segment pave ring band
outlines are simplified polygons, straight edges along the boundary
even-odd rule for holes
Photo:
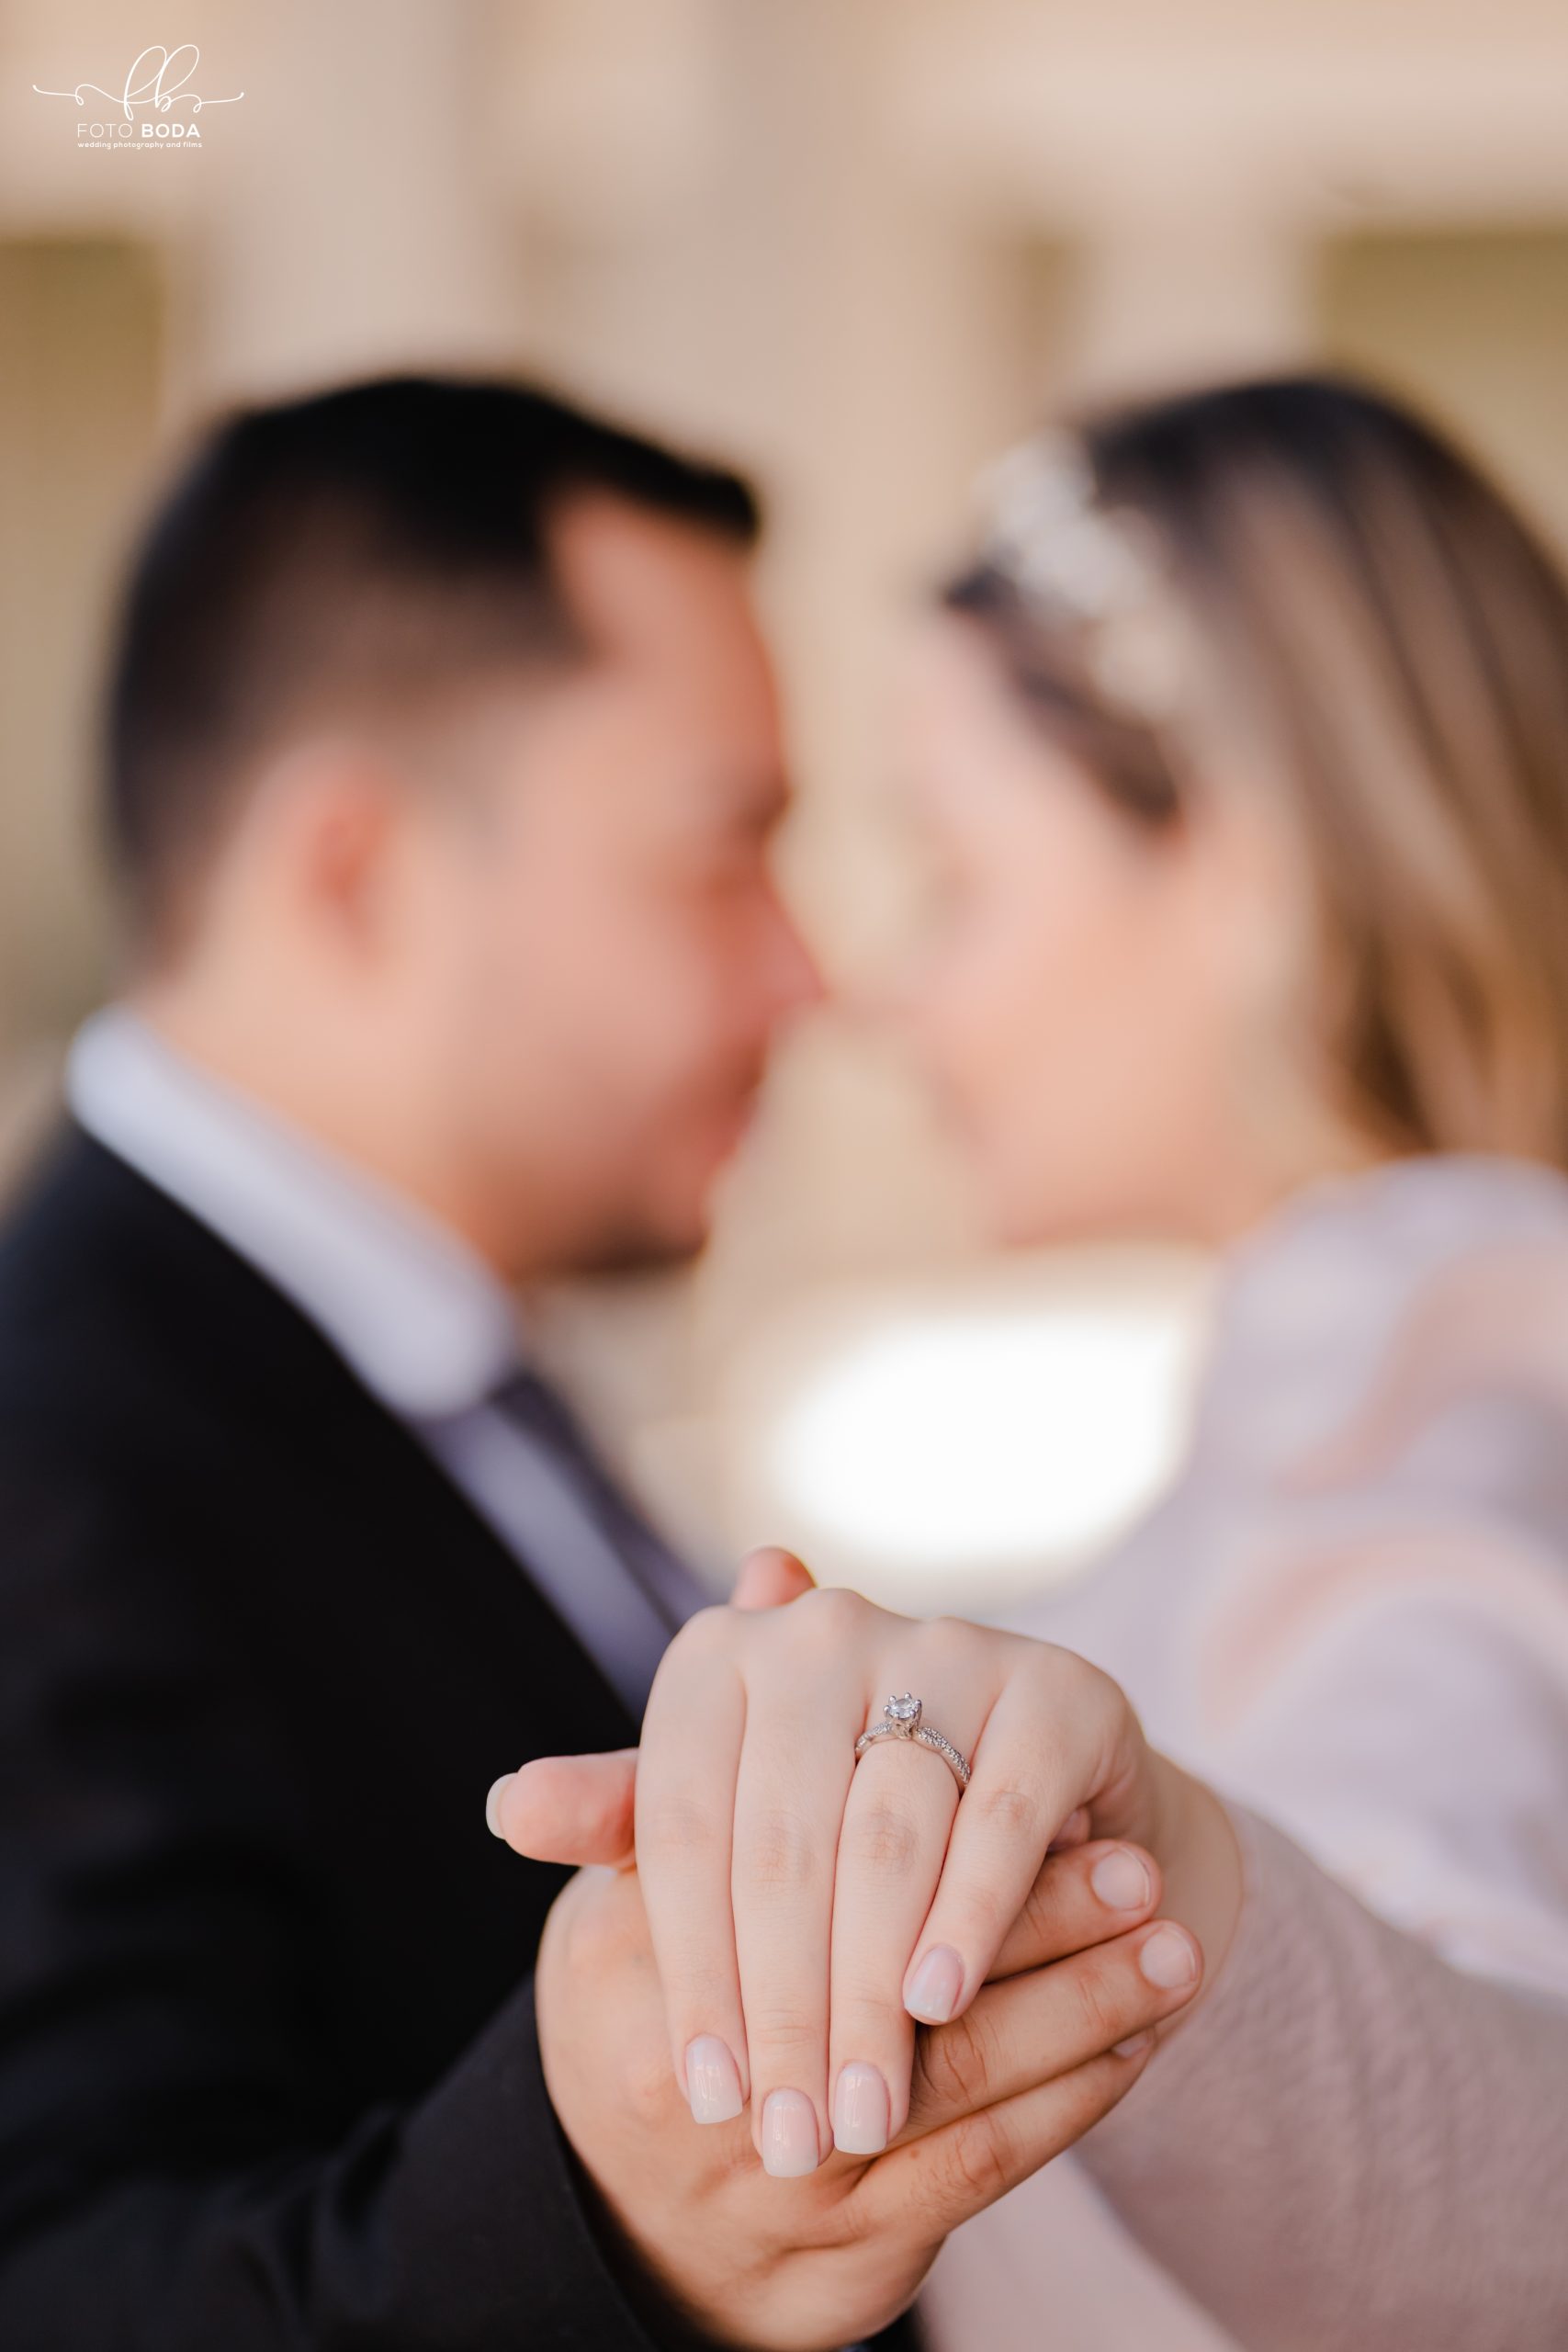
[[[874,1743],[890,1738],[919,1743],[940,1755],[953,1771],[961,1792],[967,1788],[971,1776],[970,1766],[959,1750],[939,1732],[922,1722],[922,1702],[908,1692],[889,1696],[883,1710],[883,1721],[865,1729],[854,1743],[857,1762]]]

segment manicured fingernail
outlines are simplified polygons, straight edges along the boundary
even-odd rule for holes
[[[1158,1988],[1173,1990],[1190,1984],[1198,1975],[1198,1962],[1192,1941],[1180,1928],[1163,1923],[1147,1938],[1139,1955],[1139,1967],[1146,1981]]]
[[[844,2064],[838,2076],[833,2107],[833,2133],[835,2147],[845,2153],[868,2155],[879,2154],[886,2147],[889,2131],[890,2105],[888,2088],[881,2073],[874,2067],[859,2062]]]
[[[733,2056],[725,2042],[716,2036],[704,2035],[694,2038],[685,2053],[687,2093],[694,2118],[698,2123],[706,2124],[729,2121],[739,2115],[743,2105],[739,2071]]]
[[[936,1947],[923,1957],[908,1986],[905,2005],[908,2012],[924,2022],[945,2023],[951,2018],[958,2004],[963,1986],[964,1970],[960,1956],[949,1947]]]
[[[1110,1908],[1130,1910],[1142,1907],[1148,1902],[1153,1888],[1147,1867],[1132,1849],[1118,1848],[1101,1857],[1091,1871],[1090,1883],[1097,1897]]]
[[[1154,2041],[1152,2031],[1144,2030],[1128,2038],[1113,2046],[1114,2054],[1122,2057],[1131,2057],[1140,2053]]]
[[[819,2161],[817,2119],[812,2103],[801,2093],[788,2089],[771,2092],[764,2104],[761,2123],[761,2156],[765,2171],[774,2177],[795,2177],[815,2172]]]
[[[485,1820],[491,1834],[502,1838],[504,1835],[500,1822],[499,1810],[502,1793],[515,1776],[515,1772],[507,1772],[499,1777],[489,1789],[485,1804]]]

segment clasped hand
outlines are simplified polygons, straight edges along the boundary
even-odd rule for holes
[[[541,1954],[538,1999],[547,2075],[561,2121],[631,2244],[698,2321],[748,2345],[838,2345],[884,2322],[908,2300],[947,2230],[1081,2135],[1120,2097],[1146,2062],[1155,2028],[1190,2002],[1203,1967],[1197,1936],[1228,1939],[1240,1885],[1218,1803],[1151,1752],[1118,1686],[1066,1651],[959,1622],[904,1620],[844,1591],[815,1591],[797,1562],[754,1555],[732,1605],[702,1611],[673,1642],[654,1683],[637,1755],[538,1760],[497,1786],[491,1821],[518,1849],[547,1859],[620,1864],[568,1887]],[[966,1793],[939,1753],[889,1738],[855,1758],[855,1736],[906,1689],[973,1766]],[[596,2043],[582,2008],[587,1978],[595,1977]],[[1163,1891],[1186,1924],[1153,1917]]]

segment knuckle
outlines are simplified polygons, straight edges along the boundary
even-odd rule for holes
[[[921,1645],[934,1659],[965,1668],[1000,1636],[956,1616],[950,1615],[926,1620],[921,1629]]]
[[[951,2024],[929,2030],[919,2037],[919,2069],[938,2107],[962,2107],[972,2103],[984,2080],[986,2064],[983,2024],[973,2008]]]
[[[1085,2045],[1095,2052],[1107,2048],[1131,2030],[1135,2020],[1130,2018],[1124,1991],[1117,1976],[1096,1953],[1093,1963],[1078,1972],[1076,1984],[1077,2018]]]
[[[684,1857],[706,1857],[720,1849],[725,1834],[725,1825],[714,1807],[687,1790],[677,1789],[645,1797],[639,1807],[637,1826],[637,1851],[645,1860],[652,1851]]]
[[[919,1855],[921,1840],[916,1825],[903,1809],[889,1797],[876,1797],[864,1806],[853,1808],[846,1820],[840,1840],[840,1856],[851,1864],[881,1874],[902,1874],[910,1869]]]
[[[1011,2183],[1010,2143],[1006,2127],[994,2113],[964,2119],[945,2134],[941,2161],[950,2199],[975,2210],[991,2202],[1005,2192]]]
[[[833,2041],[841,2051],[864,2058],[874,2055],[892,2035],[903,2035],[896,1986],[891,1993],[886,1977],[878,1981],[869,1967],[847,1972],[839,1963],[834,1970],[830,2002]]]
[[[968,2009],[959,2022],[964,2030],[966,2047],[966,2064],[971,2090],[982,2096],[991,2090],[998,2075],[1002,2047],[994,2020],[994,2012],[988,2004],[979,2003]]]
[[[1026,1843],[1037,1838],[1043,1846],[1045,1824],[1039,1797],[1033,1791],[1005,1784],[971,1790],[968,1793],[975,1813],[986,1828],[1011,1841]]]
[[[789,2059],[801,2052],[815,2052],[823,2042],[821,2022],[788,2002],[764,2003],[760,2010],[750,2007],[746,2013],[747,2040],[754,2063],[759,2053],[777,2059]]]
[[[737,1637],[733,1611],[722,1603],[713,1603],[694,1612],[672,1637],[661,1662],[660,1676],[668,1681],[673,1668],[689,1665],[709,1666],[718,1656],[730,1654]]]
[[[686,1621],[674,1638],[678,1645],[703,1651],[715,1647],[729,1648],[733,1641],[735,1630],[734,1613],[725,1602],[713,1601],[697,1611]]]
[[[835,1651],[852,1642],[863,1628],[871,1614],[871,1604],[848,1587],[818,1587],[793,1604],[781,1622],[812,1647]]]
[[[1021,1669],[1038,1704],[1043,1711],[1087,1724],[1103,1728],[1111,1713],[1123,1709],[1125,1702],[1120,1687],[1103,1671],[1075,1653],[1052,1644],[1038,1644]]]
[[[818,1843],[797,1816],[779,1807],[765,1814],[735,1856],[734,1873],[737,1882],[754,1894],[796,1894],[817,1883],[824,1867]]]
[[[1032,1645],[1032,1661],[1052,1682],[1055,1688],[1081,1680],[1091,1682],[1104,1679],[1100,1670],[1077,1652],[1053,1642],[1043,1641]]]
[[[1043,1956],[1054,1948],[1060,1930],[1059,1892],[1060,1881],[1048,1862],[1037,1874],[1021,1908],[1015,1928],[1017,1946],[1021,1952],[1037,1952]]]
[[[927,2113],[938,2114],[955,2101],[951,2059],[942,2045],[942,2030],[929,2030],[918,2032],[911,2072],[910,2116]]]

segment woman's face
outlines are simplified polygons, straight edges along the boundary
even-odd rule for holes
[[[1262,824],[1244,818],[1245,795],[1213,794],[1214,806],[1158,830],[1128,816],[1053,745],[1009,687],[999,658],[976,625],[946,616],[924,625],[897,708],[899,766],[934,873],[934,907],[897,1001],[918,1055],[976,1164],[985,1207],[1000,1236],[1014,1242],[1139,1233],[1219,1240],[1245,1227],[1313,1169],[1299,1165],[1303,1118],[1284,1074],[1300,1057],[1303,890]]]

